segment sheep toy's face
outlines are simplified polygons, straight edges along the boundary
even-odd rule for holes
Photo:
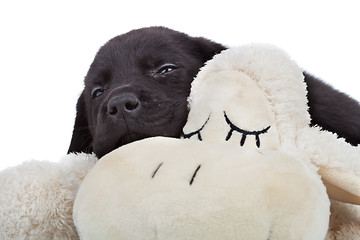
[[[235,145],[259,148],[264,149],[277,149],[279,145],[279,139],[271,107],[263,92],[259,88],[254,80],[242,72],[234,71],[222,71],[214,73],[196,86],[196,95],[189,98],[190,109],[188,121],[184,128],[184,137],[218,143],[226,142]]]

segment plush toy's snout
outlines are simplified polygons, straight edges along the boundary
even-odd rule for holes
[[[141,240],[156,239],[160,240],[221,239],[252,239],[256,240],[277,239],[322,239],[327,231],[328,217],[329,202],[320,179],[315,176],[297,161],[286,155],[273,151],[260,152],[256,149],[242,148],[235,148],[231,146],[158,137],[133,143],[116,150],[103,158],[99,162],[88,175],[79,190],[74,207],[74,219],[81,239],[122,239]]]

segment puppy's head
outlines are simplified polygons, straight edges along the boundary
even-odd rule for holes
[[[163,27],[155,27],[136,30],[113,38],[100,49],[91,65],[85,80],[85,88],[78,101],[77,108],[77,113],[72,140],[70,145],[69,152],[93,152],[100,157],[120,146],[134,141],[153,136],[179,137],[187,117],[187,98],[189,94],[192,80],[205,62],[221,51],[225,47],[202,38],[193,38],[181,33]]]

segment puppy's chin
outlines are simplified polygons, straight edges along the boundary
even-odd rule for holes
[[[117,142],[116,147],[117,148],[124,145],[128,144],[135,141],[141,140],[147,138],[152,136],[150,136],[145,134],[137,133],[132,133],[125,135],[121,137],[119,141]]]
[[[131,132],[131,133],[120,136],[111,140],[108,138],[102,138],[105,140],[101,141],[97,141],[93,143],[93,148],[94,152],[99,159],[108,153],[124,145],[140,140],[147,138],[156,136],[160,136],[178,138],[180,137],[181,133],[165,134],[167,133],[161,134],[147,134]]]
[[[93,142],[93,148],[94,152],[99,159],[108,153],[122,146],[130,143],[136,141],[146,138],[151,137],[151,136],[145,134],[135,133],[130,133],[132,134],[127,134],[117,138],[115,138],[110,141],[109,142],[109,138],[98,138],[98,141]],[[99,139],[103,139],[104,140],[99,140]]]

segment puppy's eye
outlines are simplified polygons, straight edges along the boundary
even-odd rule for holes
[[[95,88],[91,93],[91,95],[92,99],[96,98],[100,96],[104,93],[105,89],[99,88]]]
[[[163,75],[173,71],[176,69],[176,66],[172,64],[166,64],[164,65],[163,65],[158,69],[159,70],[155,73],[159,75]]]

